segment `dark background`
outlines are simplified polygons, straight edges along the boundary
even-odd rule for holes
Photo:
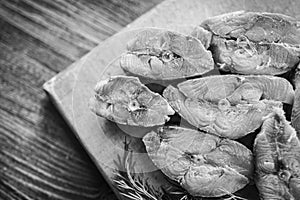
[[[69,199],[73,200],[98,199],[117,199],[112,192],[58,112],[42,89],[43,83],[81,57],[98,44],[121,29],[129,23],[163,0],[13,0],[0,0],[0,88],[0,199]]]

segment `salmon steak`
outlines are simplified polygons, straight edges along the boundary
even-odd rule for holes
[[[214,66],[214,62],[210,51],[206,50],[200,41],[192,36],[188,36],[168,30],[151,28],[148,28],[138,33],[127,45],[127,51],[121,56],[120,65],[123,69],[123,70],[132,74],[157,80],[169,80],[190,77],[200,75],[212,70]]]
[[[172,86],[169,86],[164,90],[163,95],[175,111],[182,117],[192,125],[204,131],[222,137],[233,139],[237,139],[246,135],[254,131],[262,125],[264,118],[272,112],[274,108],[282,106],[281,102],[269,100],[263,100],[250,104],[238,104],[233,107],[227,99],[222,99],[216,104],[203,100],[195,99],[187,97],[176,88]]]
[[[163,97],[158,94],[151,91],[135,77],[123,76],[115,76],[108,79],[98,82],[95,88],[95,96],[90,101],[90,107],[93,112],[100,116],[117,123],[127,125],[149,127],[163,124],[170,119],[167,115],[174,115],[174,111]]]
[[[273,75],[282,74],[292,69],[299,62],[300,48],[300,22],[293,18],[285,15],[273,13],[248,12],[244,11],[235,11],[237,12],[228,13],[212,17],[203,21],[200,26],[195,28],[191,35],[205,43],[203,45],[211,50],[215,61],[221,70],[242,74],[264,74]]]
[[[181,186],[194,196],[211,197],[217,197],[233,193],[241,189],[248,184],[253,175],[253,157],[250,150],[238,142],[228,139],[223,139],[213,135],[207,134],[203,132],[191,129],[173,126],[168,127],[160,127],[157,131],[153,131],[144,136],[143,141],[149,156],[155,165],[167,176],[173,180],[179,182]]]
[[[255,182],[260,194],[261,199],[271,199],[294,200],[300,199],[300,143],[295,130],[286,119],[282,110],[278,109],[268,116],[264,122],[260,132],[256,137],[254,145],[255,162],[256,170]]]

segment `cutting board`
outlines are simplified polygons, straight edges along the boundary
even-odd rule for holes
[[[93,89],[97,81],[106,77],[123,73],[118,64],[118,57],[125,51],[126,43],[133,35],[144,27],[150,27],[169,28],[183,33],[189,32],[191,27],[195,26],[208,17],[228,12],[239,10],[245,10],[275,12],[281,13],[296,17],[300,16],[300,1],[296,0],[285,1],[279,0],[266,0],[262,1],[248,0],[167,0],[136,20],[121,31],[105,41],[91,51],[64,71],[60,73],[44,84],[44,88],[49,94],[55,104],[65,119],[73,130],[75,134],[116,194],[121,199],[131,199],[127,196],[135,193],[129,189],[125,190],[123,185],[141,182],[144,187],[140,186],[143,190],[148,191],[148,199],[156,199],[153,196],[166,198],[166,194],[179,190],[182,191],[162,174],[152,163],[145,152],[141,137],[152,128],[146,129],[117,125],[93,114],[88,107],[89,100],[93,95]],[[258,199],[255,187],[250,185],[238,194],[248,199]],[[172,196],[170,193],[172,199],[180,198],[185,194],[179,194]]]

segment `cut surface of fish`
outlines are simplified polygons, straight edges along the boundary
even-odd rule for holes
[[[206,50],[200,41],[194,37],[182,35],[182,34],[167,30],[162,29],[148,28],[138,33],[127,45],[127,52],[121,56],[120,65],[123,69],[123,70],[139,76],[145,77],[158,80],[167,80],[183,78],[195,76],[203,74],[213,69],[214,65],[214,62],[210,51]]]
[[[271,199],[294,200],[300,199],[300,143],[295,131],[288,121],[286,120],[282,110],[278,109],[274,113],[267,117],[263,124],[260,132],[256,137],[254,145],[256,172],[255,182],[260,194],[261,199]]]
[[[214,59],[218,64],[219,68],[224,71],[229,71],[233,73],[246,74],[258,74],[275,75],[282,74],[286,72],[291,70],[299,61],[299,56],[300,48],[289,47],[285,44],[267,43],[260,43],[258,44],[247,40],[243,41],[238,41],[227,39],[221,38],[217,36],[213,37],[211,45]]]
[[[115,76],[108,79],[98,82],[95,88],[95,96],[91,98],[89,106],[92,111],[98,115],[114,122],[127,125],[149,127],[163,124],[170,119],[167,115],[174,115],[174,111],[163,97],[158,94],[151,91],[139,81],[139,79],[135,77],[123,76]]]
[[[239,75],[217,75],[188,80],[178,84],[178,89],[186,96],[190,98],[202,100],[206,100],[214,103],[218,103],[222,99],[226,98],[231,104],[247,103],[251,103],[256,102],[263,99],[279,101],[288,104],[293,104],[294,97],[295,91],[294,93],[293,87],[287,80],[283,78],[265,75],[245,75],[247,76]]]
[[[210,45],[210,49],[213,53],[214,60],[222,70],[243,74],[266,74],[273,75],[282,74],[288,71],[295,66],[299,62],[300,48],[300,23],[295,19],[285,15],[273,13],[248,12],[244,11],[236,11],[238,12],[228,13],[213,17],[203,21],[200,26],[213,34]],[[200,39],[204,37],[207,33],[198,28],[195,28],[191,35]]]
[[[216,104],[209,102],[205,100],[188,98],[176,88],[172,86],[169,86],[164,90],[163,95],[175,111],[192,125],[204,131],[218,136],[232,139],[236,139],[245,136],[260,127],[263,122],[263,118],[272,112],[274,108],[282,107],[281,102],[269,100],[263,100],[250,104],[239,104],[232,106],[228,100],[222,99]]]
[[[257,42],[266,42],[271,43],[273,42],[290,44],[295,46],[300,44],[300,23],[296,19],[286,15],[276,13],[258,12],[236,11],[237,12],[228,13],[213,17],[203,21],[201,24],[201,26],[210,31],[215,35],[225,38],[238,38],[242,36],[247,37],[250,41]]]
[[[291,119],[292,125],[296,130],[299,137],[300,139],[300,63],[297,68],[294,80],[295,88],[295,97],[292,111],[292,115]]]
[[[207,50],[210,47],[213,34],[213,33],[207,30],[200,26],[195,27],[194,29],[190,35],[200,40],[200,41],[204,46]]]
[[[193,196],[212,197],[217,197],[233,193],[247,185],[253,174],[253,157],[251,151],[241,144],[235,141],[227,139],[222,139],[218,137],[195,130],[179,127],[172,126],[170,127],[160,127],[157,131],[153,131],[144,136],[143,141],[146,147],[147,153],[157,167],[167,176],[171,179],[179,182],[181,186]]]

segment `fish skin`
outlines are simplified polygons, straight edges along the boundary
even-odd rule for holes
[[[206,100],[210,102],[217,103],[222,99],[226,98],[230,103],[235,105],[241,103],[251,103],[256,102],[262,99],[273,100],[278,101],[289,104],[293,104],[295,92],[294,93],[293,87],[286,79],[279,77],[270,76],[264,75],[249,75],[245,76],[241,75],[215,75],[211,76],[193,79],[181,82],[177,86],[180,91],[186,96],[190,98]]]
[[[167,115],[174,115],[174,111],[163,97],[158,94],[151,91],[139,81],[139,79],[135,77],[123,76],[113,76],[111,78],[98,82],[95,88],[95,96],[90,100],[89,107],[94,113],[111,121],[121,124],[127,125],[149,127],[163,124],[170,119]]]
[[[167,30],[162,29],[148,28],[138,33],[135,38],[128,42],[127,47],[127,52],[122,55],[120,61],[120,65],[123,69],[123,70],[132,74],[157,80],[169,80],[190,77],[200,75],[212,70],[214,66],[214,62],[210,51],[206,50],[199,40],[191,36],[187,36]]]
[[[155,165],[167,176],[173,180],[178,181],[182,187],[188,191],[192,196],[213,197],[217,197],[233,193],[241,189],[248,184],[253,175],[253,157],[251,151],[241,144],[235,141],[227,139],[223,139],[203,132],[186,128],[170,126],[171,127],[160,127],[157,131],[153,131],[144,136],[143,141],[146,147],[147,153]]]
[[[284,113],[282,109],[275,109],[273,113],[266,117],[260,132],[256,137],[254,144],[255,163],[256,167],[255,180],[261,199],[272,199],[295,200],[300,199],[300,143],[295,130],[285,118]]]
[[[274,13],[237,11],[236,12],[228,13],[209,18],[203,21],[199,26],[208,31],[210,31],[213,35],[211,40],[210,49],[212,51],[215,62],[218,63],[220,69],[224,71],[228,71],[241,74],[262,74],[275,75],[282,74],[292,69],[299,62],[300,52],[300,22],[293,18],[285,15]],[[194,31],[190,34],[200,39],[207,34],[200,29],[200,31]]]
[[[231,139],[237,139],[250,133],[260,127],[263,122],[263,118],[272,112],[275,107],[282,107],[281,102],[269,100],[262,100],[258,102],[250,104],[240,104],[233,106],[225,99],[220,100],[218,104],[211,103],[205,100],[195,99],[187,97],[176,88],[172,86],[168,86],[163,93],[164,97],[175,111],[192,125],[202,130],[215,135]]]

